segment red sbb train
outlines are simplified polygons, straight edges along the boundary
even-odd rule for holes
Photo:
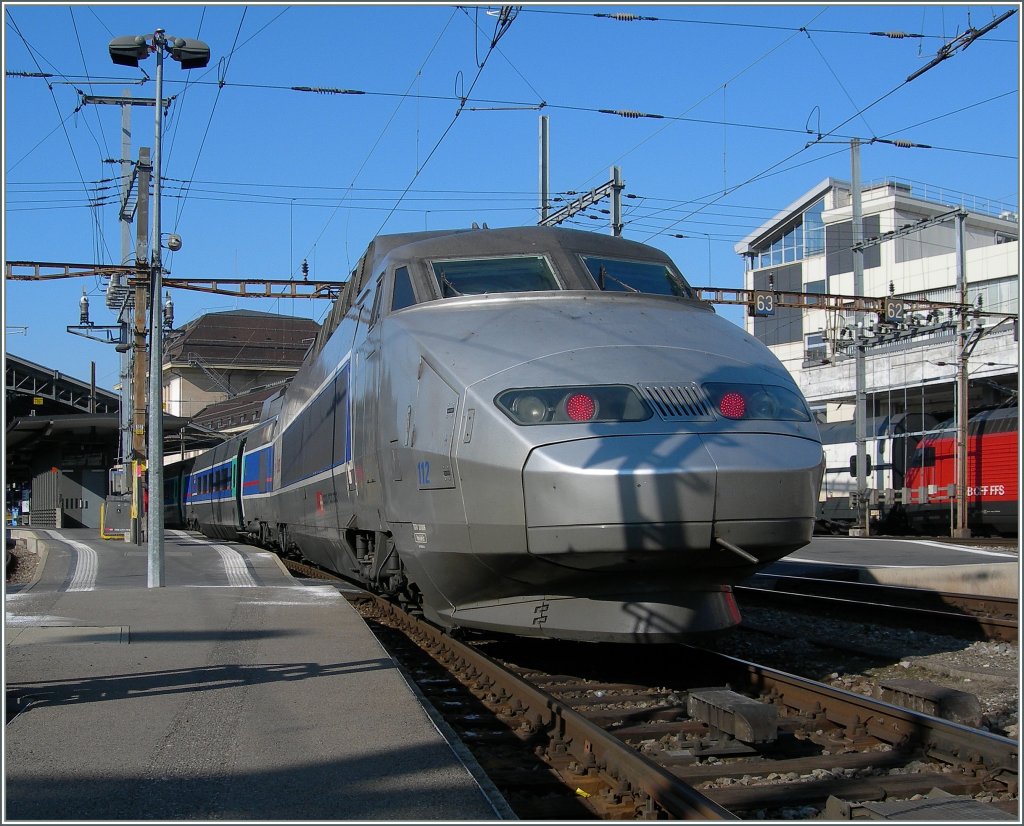
[[[1019,410],[1015,407],[984,411],[969,419],[967,438],[967,473],[968,527],[977,534],[1017,535],[1019,508]],[[911,527],[924,533],[949,528],[956,504],[956,432],[951,422],[945,422],[940,431],[922,439],[909,463],[905,484],[911,496],[904,503],[905,514]]]

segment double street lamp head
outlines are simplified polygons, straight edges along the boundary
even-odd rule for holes
[[[147,58],[149,54],[149,46],[144,36],[123,36],[117,37],[110,41],[109,50],[112,61],[116,64],[137,67],[139,60]]]
[[[208,65],[210,57],[210,47],[203,41],[185,38],[167,37],[162,29],[157,29],[151,39],[151,43],[142,35],[116,37],[108,43],[110,56],[114,64],[138,67],[139,61],[145,59],[158,49],[166,50],[174,60],[178,61],[183,69],[203,68]]]

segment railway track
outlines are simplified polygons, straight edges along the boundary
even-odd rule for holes
[[[738,659],[686,646],[607,646],[507,639],[461,641],[373,596],[362,594],[349,596],[422,692],[466,744],[521,819],[812,819],[906,818],[936,820],[1013,819],[1017,809],[1017,742]],[[304,565],[300,575],[335,578]]]
[[[820,614],[839,618],[860,619],[869,615],[873,622],[973,639],[1018,642],[1018,599],[982,596],[876,584],[804,577],[759,574],[733,589],[740,603],[798,608],[803,612]]]

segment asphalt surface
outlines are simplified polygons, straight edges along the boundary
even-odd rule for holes
[[[461,748],[442,733],[396,665],[335,587],[293,581],[270,554],[231,543],[215,543],[194,535],[167,535],[165,588],[146,587],[146,549],[96,538],[94,532],[62,531],[35,542],[43,558],[32,583],[7,588],[6,601],[6,786],[4,820],[474,820],[508,818],[507,807]]]

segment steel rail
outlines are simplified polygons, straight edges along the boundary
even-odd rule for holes
[[[550,693],[529,682],[482,653],[384,599],[362,592],[352,600],[371,602],[378,613],[467,685],[478,697],[485,696],[487,705],[498,708],[497,716],[529,737],[527,742],[545,738],[538,751],[569,786],[579,776],[580,788],[591,790],[595,808],[607,817],[621,818],[630,807],[640,817],[664,817],[680,819],[738,819],[726,806],[692,787],[669,766],[661,766]],[[872,698],[704,649],[680,645],[679,652],[691,671],[730,686],[734,690],[792,710],[799,715],[837,727],[846,739],[873,738],[907,754],[918,754],[953,766],[966,778],[980,778],[1017,789],[1020,745],[1013,740]],[[316,568],[287,560],[284,564],[304,575],[340,579]]]
[[[440,652],[459,659],[485,677],[492,685],[491,690],[522,705],[521,713],[536,732],[545,731],[550,741],[549,752],[569,754],[582,766],[594,768],[647,797],[669,817],[679,819],[739,819],[735,815],[703,795],[548,693],[526,682],[510,671],[466,645],[444,634],[441,630],[408,614],[385,600],[374,598],[381,610],[401,629],[427,636]]]
[[[894,705],[881,700],[830,686],[715,652],[692,648],[694,661],[725,676],[736,690],[770,698],[802,713],[820,715],[831,722],[846,729],[849,735],[865,733],[895,746],[906,747],[916,744],[928,754],[956,765],[973,765],[990,773],[1006,773],[1016,777],[1018,771],[1019,743],[1014,740]]]
[[[823,611],[862,618],[866,609],[870,609],[873,620],[930,630],[939,633],[991,640],[1014,642],[1018,641],[1018,601],[1010,598],[933,591],[924,589],[835,580],[765,575],[758,575],[747,582],[772,581],[773,587],[759,587],[750,584],[733,586],[738,598],[787,604],[811,611]]]

